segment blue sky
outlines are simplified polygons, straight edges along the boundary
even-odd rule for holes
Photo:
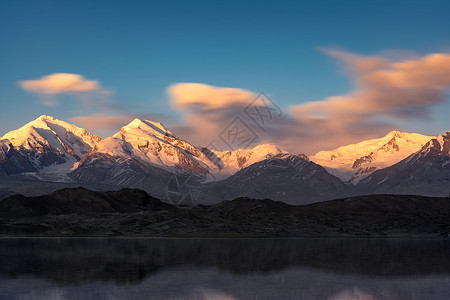
[[[450,2],[446,1],[7,1],[0,2],[0,133],[17,128],[42,114],[52,115],[63,120],[98,113],[154,114],[168,116],[167,120],[182,119],[184,115],[169,103],[166,91],[169,86],[178,83],[201,83],[213,86],[239,88],[257,93],[264,90],[284,109],[303,103],[321,100],[331,96],[347,94],[356,87],[337,60],[320,49],[338,49],[364,56],[376,55],[401,60],[401,57],[424,56],[433,53],[450,53]],[[118,107],[116,111],[104,111],[102,107],[80,104],[75,95],[55,94],[59,106],[43,106],[42,95],[24,90],[17,82],[36,79],[55,73],[79,74],[88,80],[95,80],[109,92],[109,96],[89,95],[91,99],[99,97]],[[401,122],[405,129],[434,134],[450,129],[446,119],[450,110],[447,90],[446,99],[433,106],[431,119],[408,119]]]

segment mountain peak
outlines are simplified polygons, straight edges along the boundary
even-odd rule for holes
[[[416,133],[414,133],[398,131],[395,130],[390,132],[382,138],[384,139],[388,139],[390,140],[394,138],[398,138],[408,140],[408,139],[412,139],[414,140],[418,138],[424,137],[433,138],[432,136],[428,136]]]
[[[138,118],[135,118],[135,119],[125,126],[121,128],[121,132],[124,132],[136,129],[138,129],[155,134],[169,135],[174,136],[163,124],[159,122],[155,122],[148,120],[142,120]]]
[[[388,133],[385,137],[390,138],[405,138],[410,135],[412,134],[410,133],[398,131],[392,131]]]
[[[389,131],[388,135],[393,135],[403,133],[397,130],[394,130],[390,132]]]
[[[265,144],[260,144],[254,147],[253,150],[260,149],[275,149],[281,152],[283,151],[277,146],[273,144],[267,143],[263,143]]]
[[[17,130],[23,130],[31,128],[48,128],[48,123],[60,122],[63,123],[63,121],[58,120],[51,116],[43,115],[40,116],[32,121],[29,122]]]
[[[3,138],[9,138],[7,137],[17,138],[21,136],[24,138],[28,138],[28,135],[32,132],[36,131],[37,129],[41,129],[53,131],[56,135],[60,134],[64,135],[67,133],[71,133],[77,136],[87,136],[94,141],[97,142],[101,140],[101,138],[97,136],[93,135],[89,133],[84,129],[67,122],[58,119],[51,116],[46,115],[42,115],[34,120],[26,124],[18,129],[11,131],[5,134]],[[17,146],[14,142],[13,145]]]
[[[38,117],[35,121],[39,121],[40,119],[40,121],[51,120],[58,120],[54,118],[55,117],[44,115],[42,115]]]
[[[134,128],[139,126],[145,123],[144,122],[144,121],[138,118],[135,118],[135,119],[125,126],[123,127],[131,127],[129,128],[133,127]]]
[[[9,140],[16,150],[23,152],[38,170],[51,166],[48,171],[63,172],[70,168],[88,152],[102,139],[89,133],[84,129],[71,124],[46,115],[41,115],[36,119],[26,124],[20,128],[7,133],[1,138]]]
[[[428,152],[430,148],[435,148],[437,151],[437,153],[442,153],[446,155],[450,155],[450,132],[446,132],[445,134],[439,134],[437,138],[435,139],[430,140],[430,142],[422,148],[423,151]]]
[[[446,131],[445,133],[439,134],[438,138],[439,137],[446,138],[450,138],[450,131]]]
[[[34,120],[29,122],[18,129],[11,132],[26,131],[28,131],[33,128],[50,129],[52,129],[52,125],[56,125],[64,128],[69,131],[73,132],[81,130],[85,130],[74,125],[58,119],[51,116],[46,115],[42,115],[40,116]]]
[[[51,116],[46,115],[42,115],[30,122],[29,122],[20,128],[21,129],[32,127],[39,128],[48,128],[49,123],[52,123],[57,124],[66,128],[71,126],[71,124],[65,122]]]

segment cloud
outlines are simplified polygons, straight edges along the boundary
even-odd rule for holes
[[[207,145],[212,142],[218,145],[219,139],[219,135],[229,124],[232,120],[238,116],[244,118],[244,109],[258,96],[254,93],[243,89],[218,87],[199,83],[179,83],[171,86],[166,90],[168,94],[173,108],[181,112],[186,122],[185,124],[174,128],[174,132],[183,137],[189,137],[190,141],[198,145]]]
[[[214,110],[217,109],[225,109],[234,105],[246,105],[255,98],[255,94],[246,90],[235,88],[231,88],[217,87],[205,84],[197,83],[178,83],[169,87],[167,91],[175,108],[179,110],[195,108],[194,109]]]
[[[369,85],[376,86],[388,86],[394,88],[417,88],[424,87],[428,88],[432,87],[437,88],[447,88],[450,84],[450,55],[448,54],[435,53],[416,60],[408,60],[400,62],[387,63],[384,68],[375,70],[367,73],[365,79]]]
[[[349,143],[384,135],[390,131],[399,128],[399,122],[425,120],[431,117],[431,108],[445,101],[446,92],[450,86],[450,54],[436,53],[424,56],[394,61],[381,56],[363,56],[343,51],[325,49],[324,52],[338,60],[343,66],[346,72],[355,84],[355,90],[343,95],[332,96],[319,101],[312,101],[292,106],[289,111],[270,124],[262,131],[253,126],[259,138],[258,142],[272,142],[294,153],[304,152],[310,154],[323,149],[331,149]],[[244,111],[257,94],[243,89],[218,87],[196,83],[179,83],[168,88],[168,93],[174,108],[182,113],[186,123],[178,128],[182,135],[190,138],[194,143],[206,145],[210,141],[217,140],[220,133],[236,116],[245,117]],[[251,126],[254,124],[247,117],[244,121]]]
[[[264,108],[263,103],[254,101],[258,94],[243,89],[223,88],[200,84],[180,83],[167,89],[173,108],[179,110],[186,123],[173,129],[176,134],[187,139],[194,144],[206,146],[211,143],[220,150],[229,148],[220,137],[220,134],[230,128],[230,124],[237,116],[256,134],[257,138],[252,146],[261,143],[273,143],[293,153],[306,153],[310,154],[325,147],[336,146],[355,141],[355,138],[373,138],[373,135],[393,129],[385,124],[368,124],[364,125],[365,130],[361,130],[362,127],[357,127],[353,130],[348,131],[341,121],[344,117],[348,121],[355,117],[346,114],[345,106],[351,106],[351,103],[347,104],[341,102],[335,107],[329,106],[330,110],[341,111],[341,117],[337,119],[331,119],[324,115],[315,115],[314,110],[318,102],[309,102],[300,107],[294,107],[290,113],[267,121],[263,131],[246,113],[246,107],[253,107]]]
[[[70,93],[68,94],[76,93],[97,92],[102,90],[98,82],[99,81],[87,80],[81,75],[66,73],[55,73],[43,77],[39,79],[35,80],[27,80],[19,82],[20,86],[25,90],[31,92],[48,95],[53,95],[63,93]]]
[[[66,73],[55,73],[39,78],[41,79],[19,81],[20,87],[29,92],[36,93],[40,95],[42,105],[52,107],[57,106],[58,102],[55,96],[59,94],[66,94],[73,95],[85,105],[89,106],[98,105],[102,106],[107,105],[109,101],[101,100],[103,101],[94,100],[91,98],[103,98],[109,95],[110,91],[101,87],[98,81],[84,79],[83,75]]]
[[[450,55],[437,53],[402,61],[391,61],[385,58],[377,56],[365,57],[342,51],[332,50],[324,51],[342,62],[356,85],[356,90],[344,95],[330,97],[320,101],[306,103],[291,107],[290,110],[299,123],[310,128],[316,132],[330,130],[330,133],[340,136],[344,141],[352,136],[359,137],[364,129],[381,135],[399,121],[422,120],[431,117],[431,107],[445,101],[446,92],[450,86]],[[331,144],[327,148],[338,146]]]

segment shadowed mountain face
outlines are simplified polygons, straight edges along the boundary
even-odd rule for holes
[[[237,197],[247,197],[263,199],[268,198],[275,200],[297,205],[332,199],[348,194],[348,189],[346,185],[336,177],[330,174],[322,167],[314,163],[309,161],[307,157],[303,155],[293,155],[281,154],[253,164],[243,169],[232,176],[222,181],[210,184],[207,189],[213,199],[233,199]]]
[[[20,152],[16,150],[12,144],[7,140],[3,139],[2,141],[0,138],[0,177],[18,173],[36,171],[35,167],[31,164],[27,156]]]
[[[334,176],[329,174],[324,168],[312,162],[309,162],[307,157],[303,155],[297,155],[279,154],[256,163],[244,168],[225,180],[209,182],[205,184],[201,184],[202,176],[191,177],[203,191],[197,202],[210,204],[239,197],[268,198],[292,204],[303,204],[331,199],[349,194],[347,186]],[[143,189],[150,193],[163,199],[168,196],[164,193],[169,187],[170,180],[174,175],[168,171],[136,159],[116,157],[99,153],[93,153],[81,161],[81,167],[77,168],[70,176],[75,179],[82,182],[99,182],[105,184],[114,184],[120,186],[130,186]],[[181,183],[192,173],[178,173],[177,177]]]
[[[292,206],[282,202],[241,198],[210,206],[180,207],[162,202],[150,196],[143,191],[134,189],[125,189],[113,192],[94,192],[81,188],[60,190],[47,196],[31,197],[16,195],[0,201],[0,235],[9,236],[111,236],[119,235],[156,236],[192,236],[213,237],[256,236],[275,237],[330,236],[447,236],[450,231],[450,202],[448,198],[436,198],[416,196],[380,195],[354,197],[300,206]]]
[[[77,182],[84,183],[97,183],[117,186],[122,187],[139,188],[145,190],[158,197],[165,198],[165,191],[168,183],[173,174],[166,170],[152,165],[148,163],[129,157],[114,157],[110,155],[101,153],[92,153],[84,158],[81,162],[82,167],[78,168],[69,175]],[[180,174],[180,179],[184,176]]]
[[[97,280],[127,283],[138,282],[161,271],[179,268],[213,268],[237,274],[268,273],[294,267],[305,267],[350,274],[387,277],[450,274],[450,240],[430,240],[425,243],[421,240],[409,240],[301,239],[0,239],[0,276],[11,277],[28,276],[72,284]]]

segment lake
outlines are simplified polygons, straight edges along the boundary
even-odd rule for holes
[[[105,238],[1,238],[0,243],[0,299],[213,299],[319,299],[323,300],[450,299],[450,240],[425,239],[201,239]]]

